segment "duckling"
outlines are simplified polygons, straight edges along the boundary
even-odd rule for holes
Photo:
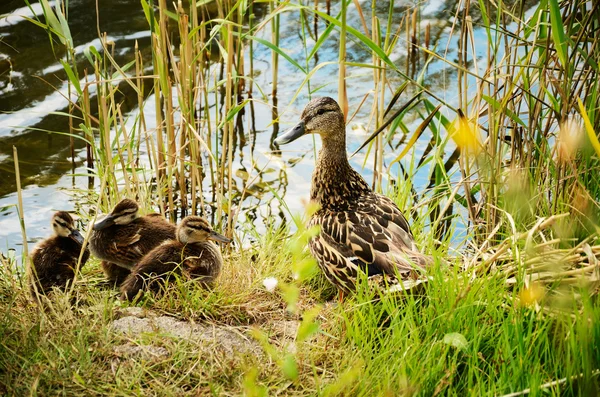
[[[198,279],[205,285],[210,286],[220,273],[223,260],[219,248],[212,241],[227,243],[231,242],[231,239],[214,232],[206,220],[198,216],[188,216],[182,220],[177,229],[177,240],[166,241],[149,252],[135,267],[121,286],[122,299],[133,300],[141,289],[159,290],[161,282],[168,281],[170,274],[184,274],[191,278]]]
[[[132,268],[147,253],[164,241],[175,238],[175,226],[159,214],[150,214],[142,217],[138,216],[139,205],[131,199],[122,199],[113,209],[109,215],[93,225],[93,230],[90,237],[90,249],[93,255],[102,260],[101,265],[109,281],[118,285],[130,274]]]
[[[309,241],[310,250],[328,280],[340,290],[340,298],[345,293],[354,291],[359,273],[366,273],[368,279],[376,283],[397,284],[400,280],[413,279],[431,263],[431,258],[419,252],[407,221],[397,206],[390,198],[374,192],[360,174],[351,167],[347,157],[345,123],[344,116],[336,101],[328,97],[312,99],[304,109],[299,123],[275,140],[280,145],[287,144],[307,134],[315,133],[321,135],[322,145],[312,179],[310,198],[320,206],[310,220],[309,226],[320,225],[320,233]]]
[[[54,214],[52,218],[51,223],[54,235],[38,243],[31,255],[31,261],[33,268],[33,279],[36,284],[38,292],[43,293],[47,293],[54,287],[65,288],[68,282],[74,278],[76,268],[82,248],[84,239],[76,227],[73,219],[68,212],[60,211]],[[86,249],[82,257],[80,267],[83,267],[89,258],[89,251]],[[35,294],[35,288],[32,282],[31,289]]]

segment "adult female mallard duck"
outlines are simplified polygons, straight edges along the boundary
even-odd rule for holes
[[[54,235],[40,242],[31,254],[31,259],[33,267],[33,278],[37,288],[38,292],[46,293],[54,286],[64,288],[70,280],[73,280],[84,240],[83,237],[75,226],[74,220],[67,212],[59,211],[54,214],[52,218],[51,223]],[[80,268],[84,266],[89,257],[89,251],[86,249],[82,256]],[[32,284],[31,288],[35,293],[35,288]]]
[[[134,300],[139,291],[145,288],[156,290],[160,288],[161,283],[156,281],[165,281],[172,273],[181,274],[198,280],[207,285],[211,285],[219,274],[221,270],[223,262],[219,247],[211,241],[228,243],[232,240],[213,231],[208,222],[201,217],[195,216],[188,216],[182,220],[177,229],[177,240],[166,241],[149,252],[135,267],[121,286],[122,299]]]
[[[142,257],[164,241],[174,239],[176,227],[159,214],[150,214],[142,217],[138,216],[139,205],[131,199],[122,199],[106,217],[93,225],[93,230],[90,237],[90,249],[93,255],[102,260],[102,267],[108,279],[118,285],[130,274],[131,270]]]
[[[316,167],[312,175],[311,200],[319,204],[319,208],[310,220],[309,226],[320,225],[320,233],[309,241],[310,249],[328,280],[343,293],[354,291],[359,272],[365,273],[369,279],[392,283],[416,277],[418,271],[430,263],[431,259],[419,252],[406,219],[392,200],[386,196],[373,192],[361,175],[350,166],[346,152],[346,137],[344,116],[336,101],[328,97],[312,99],[304,109],[299,123],[275,140],[280,145],[289,143],[306,134],[318,133],[322,140],[322,148],[319,153]]]

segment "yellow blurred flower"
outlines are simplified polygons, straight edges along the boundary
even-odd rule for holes
[[[459,148],[464,152],[471,155],[476,155],[481,152],[482,146],[478,128],[476,124],[468,120],[464,114],[459,108],[458,112],[458,116],[451,128],[449,132],[451,137]]]
[[[544,287],[538,283],[532,282],[522,290],[519,295],[522,306],[529,306],[527,307],[533,306],[539,303],[545,297],[546,291]]]

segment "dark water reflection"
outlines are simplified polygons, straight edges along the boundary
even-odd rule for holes
[[[87,187],[84,164],[85,156],[83,141],[75,140],[75,158],[71,158],[70,138],[59,133],[69,132],[68,118],[50,112],[67,112],[66,75],[57,60],[63,56],[58,46],[51,47],[47,32],[16,16],[0,20],[0,248],[18,245],[21,239],[15,210],[16,190],[12,154],[13,146],[18,147],[22,182],[24,188],[27,228],[30,239],[36,239],[48,233],[48,224],[52,210],[73,208],[75,203],[68,190],[74,187],[83,189]],[[285,198],[292,212],[301,212],[303,199],[307,199],[314,162],[313,140],[307,137],[275,154],[272,142],[277,135],[279,125],[271,125],[273,97],[264,104],[254,89],[255,107],[246,109],[244,117],[238,120],[235,144],[235,180],[237,193],[234,201],[244,212],[242,220],[267,225],[285,218],[284,212],[273,200],[272,191]],[[147,23],[138,0],[100,0],[99,29],[115,42],[115,60],[122,65],[132,60],[135,41],[148,57],[150,38]],[[88,66],[82,50],[91,44],[100,48],[96,26],[95,0],[70,0],[68,18],[78,56],[80,76]],[[278,89],[281,130],[295,122],[308,98],[307,89],[303,90],[295,103],[288,103],[304,77],[284,60],[280,60]],[[421,8],[423,23],[432,23],[432,37],[446,45],[446,32],[455,2],[432,2]],[[298,15],[282,14],[281,45],[294,59],[303,62],[304,50],[300,45]],[[373,87],[372,72],[366,69],[349,68],[348,90],[351,113]],[[254,54],[255,82],[267,93],[271,92],[270,49],[255,43]],[[337,95],[337,66],[331,64],[317,72],[311,81],[312,88],[323,86],[316,95]],[[434,63],[430,67],[427,84],[439,93],[453,86],[452,73],[441,64]],[[367,125],[372,95],[349,127],[348,151],[354,149],[366,138],[365,131],[352,129],[358,123]],[[32,16],[22,0],[4,0],[0,6],[0,13]],[[334,33],[327,41],[328,45],[319,53],[318,62],[337,61],[338,39]],[[349,40],[348,61],[370,63],[371,53]],[[122,86],[123,112],[134,111],[137,105],[136,95]],[[400,44],[391,57],[400,65],[406,63],[406,44]],[[395,7],[396,25],[400,22],[410,4],[403,3]],[[362,26],[353,8],[349,7],[349,23],[358,29]],[[383,27],[389,3],[377,2]],[[425,174],[415,176],[413,183],[424,188],[429,183]],[[359,154],[352,160],[357,169],[363,165],[364,155]],[[369,21],[370,3],[362,2]],[[453,41],[446,56],[454,59]],[[392,85],[398,85],[402,79],[391,76]],[[210,201],[210,186],[205,186],[206,200]],[[447,100],[452,103],[454,96],[451,88]],[[428,141],[428,136],[420,146],[422,152]],[[260,34],[270,40],[270,31]],[[371,179],[367,166],[363,174]],[[389,152],[392,159],[398,153]],[[420,72],[418,64],[414,72]]]

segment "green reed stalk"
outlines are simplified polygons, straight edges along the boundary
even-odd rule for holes
[[[277,98],[278,70],[278,60],[279,62],[278,53],[272,49],[271,54],[272,82],[272,97]],[[279,47],[280,31],[280,17],[278,13],[277,15],[271,19],[271,41],[275,47]],[[278,1],[276,0],[272,0],[270,4],[271,13],[276,10]],[[277,109],[274,109],[274,114],[277,114]]]
[[[90,174],[94,167],[94,136],[92,128],[91,116],[91,108],[89,90],[90,85],[88,81],[87,74],[85,77],[85,83],[81,98],[81,110],[84,124],[79,126],[84,130],[84,136],[86,140],[87,164]],[[93,185],[92,176],[89,177],[88,185]]]
[[[163,189],[165,184],[168,183],[165,178],[165,147],[163,135],[163,121],[161,105],[161,88],[160,77],[154,80],[155,110],[155,121],[156,125],[155,129],[156,139],[156,146],[157,160],[155,169],[156,173],[157,192],[161,203],[164,203],[163,198]],[[162,70],[162,61],[160,58],[159,40],[157,35],[153,32],[152,36],[153,58],[153,67],[155,74],[160,75],[160,70]],[[161,213],[164,212],[164,205],[161,205]]]
[[[137,168],[135,162],[135,155],[133,151],[136,145],[135,143],[136,139],[134,128],[131,138],[128,134],[126,124],[120,106],[117,109],[117,116],[119,128],[123,137],[123,144],[127,153],[127,161],[125,166],[122,165],[123,171],[125,175],[125,180],[130,183],[131,195],[130,197],[134,197],[139,196],[144,187],[140,183],[137,173]],[[137,137],[138,142],[142,137]]]
[[[116,188],[117,184],[116,177],[114,173],[114,169],[112,157],[112,152],[110,134],[110,116],[108,112],[107,98],[109,94],[107,88],[107,84],[102,81],[98,68],[96,71],[96,75],[98,99],[98,114],[100,137],[101,146],[103,154],[103,158],[108,169],[109,174],[111,175],[108,179],[107,187],[112,194],[116,193],[113,188]]]
[[[372,61],[374,66],[373,73],[374,91],[373,100],[372,113],[375,119],[375,130],[383,123],[383,101],[385,90],[382,80],[381,66],[381,62],[376,53],[372,50]],[[381,139],[379,134],[375,139],[374,161],[373,166],[373,178],[372,187],[378,191],[381,187],[381,175],[379,174],[378,161],[382,154]],[[376,2],[373,0],[371,4],[371,40],[379,46],[381,46],[381,37],[379,21],[376,15]]]
[[[346,20],[347,16],[347,8],[348,0],[341,0],[341,22],[340,35],[339,50],[338,63],[339,67],[338,78],[338,102],[344,114],[345,119],[347,119],[348,111],[348,105],[345,80],[346,78],[346,44],[347,24]]]
[[[193,44],[193,48],[196,52],[194,58],[197,63],[197,71],[193,71],[194,75],[194,86],[198,86],[195,93],[194,104],[199,103],[203,100],[206,106],[207,104],[208,96],[205,82],[210,80],[205,79],[205,51],[205,35],[204,20],[202,20],[202,27],[199,35],[195,35],[192,39]],[[197,206],[196,197],[200,196],[200,214],[204,214],[204,198],[202,189],[203,185],[203,169],[204,169],[199,140],[202,137],[194,135],[192,139],[195,141],[194,150],[195,158],[192,158],[192,165],[193,172],[196,176],[193,181],[195,187],[192,191],[192,206],[195,215]],[[200,26],[197,13],[197,8],[192,8],[192,24],[194,32]],[[202,118],[203,114],[200,111],[199,118],[195,119],[194,128],[199,134],[202,124]],[[204,117],[209,121],[210,119],[207,105],[206,107],[207,111]],[[210,148],[210,137],[207,137],[207,143]],[[210,173],[212,179],[213,176],[212,167]],[[212,160],[208,162],[212,166]],[[211,124],[208,121],[207,125]]]
[[[17,201],[18,207],[19,221],[21,229],[23,248],[22,255],[23,259],[22,263],[25,265],[26,273],[26,279],[30,281],[33,280],[32,266],[29,260],[29,256],[28,243],[25,225],[24,216],[24,207],[23,202],[21,185],[19,164],[17,147],[13,145],[13,154],[15,174],[17,191]]]
[[[208,107],[209,93],[207,88],[210,81],[209,68],[205,67],[207,62],[206,51],[206,31],[204,27],[200,31],[199,40],[193,48],[198,48],[199,53],[197,56],[199,60],[198,81],[199,86],[198,99],[201,104],[200,98],[204,103],[204,113],[201,113],[202,118],[197,121],[197,130],[200,134],[202,124],[206,126],[205,142],[209,151],[212,155],[212,146],[211,131],[212,129],[210,112]],[[202,167],[198,172],[198,187],[200,194],[200,213],[204,215],[204,198],[202,193],[203,179],[203,169],[202,160],[199,150],[198,155],[198,163]],[[210,157],[208,160],[208,170],[211,186],[215,187],[214,179],[215,175],[214,168],[214,163]],[[204,19],[202,19],[202,25],[204,25]]]
[[[198,184],[200,176],[202,164],[199,152],[198,140],[193,132],[198,131],[199,124],[199,120],[196,116],[196,105],[200,103],[201,95],[200,90],[194,91],[198,84],[198,75],[200,67],[201,57],[198,50],[198,38],[199,34],[194,34],[191,38],[186,36],[186,53],[190,63],[188,73],[191,98],[191,105],[188,110],[189,118],[187,122],[189,130],[188,132],[190,160],[190,188],[191,202],[190,215],[197,215],[197,189],[203,185]],[[191,30],[197,32],[198,30],[198,7],[190,7],[190,15],[189,17]],[[200,189],[200,196],[202,194]]]
[[[155,95],[156,117],[156,132],[159,155],[159,160],[158,169],[160,169],[160,176],[157,180],[159,191],[163,189],[168,203],[170,217],[174,219],[174,211],[173,188],[171,181],[173,173],[173,134],[171,120],[171,116],[169,112],[172,106],[170,99],[170,87],[168,57],[169,51],[167,41],[168,29],[166,12],[167,8],[165,0],[159,0],[158,7],[159,11],[158,20],[158,24],[155,24],[155,30],[153,44],[153,52],[154,72],[158,77],[155,81],[155,87],[154,91]]]
[[[125,189],[126,197],[135,197],[133,189],[129,177],[135,175],[135,172],[127,173],[128,168],[123,151],[123,147],[127,148],[128,144],[126,136],[123,127],[119,128],[118,126],[117,113],[116,108],[113,113],[115,115],[114,119],[115,123],[115,130],[117,133],[115,139],[116,144],[117,142],[117,154],[123,175],[123,180],[125,185]],[[123,136],[124,140],[123,145],[121,147],[119,137]],[[124,149],[128,152],[130,150]],[[114,102],[111,103],[114,105]]]
[[[467,45],[466,24],[463,23],[458,42],[458,60],[457,77],[458,99],[460,104],[460,108],[467,110],[469,105],[468,94],[468,75],[464,71],[468,67],[467,62]],[[471,221],[473,225],[477,224],[478,212],[472,200],[471,194],[470,175],[470,155],[469,151],[462,148],[458,161],[463,179],[465,197],[467,204],[467,208]],[[467,0],[465,7],[463,9],[463,22],[468,14],[469,9],[468,5],[469,1]],[[459,119],[462,119],[464,124],[468,124],[468,119],[463,113],[459,111]]]
[[[248,40],[249,70],[249,76],[253,77],[247,87],[248,98],[252,98],[254,85],[254,49],[253,40]],[[249,32],[253,32],[255,28],[254,1],[250,1],[248,5],[248,15],[249,13],[248,22],[248,28]]]
[[[136,85],[138,89],[137,96],[139,119],[137,124],[138,130],[137,136],[138,136],[137,142],[136,165],[139,163],[139,157],[140,145],[142,141],[142,137],[145,137],[149,153],[148,157],[150,169],[154,169],[155,165],[154,156],[150,150],[154,149],[149,145],[147,135],[147,128],[144,107],[144,90],[143,67],[143,58],[138,46],[138,42],[136,39],[134,48]]]
[[[190,44],[188,34],[189,19],[187,14],[185,14],[181,2],[178,7],[180,43],[179,51],[180,55],[179,63],[173,61],[176,87],[178,88],[178,97],[181,114],[181,118],[179,136],[180,137],[178,154],[179,168],[178,172],[179,188],[179,193],[181,201],[181,215],[187,214],[188,206],[187,197],[188,199],[187,183],[185,177],[185,152],[187,147],[189,150],[189,135],[188,124],[194,122],[194,104],[193,100],[194,96],[190,85],[191,81],[190,74],[190,70],[192,65]]]
[[[208,97],[206,102],[207,116],[207,141],[209,144],[209,150],[214,156],[214,161],[210,161],[211,175],[211,182],[212,190],[211,201],[217,203],[217,219],[221,222],[222,206],[221,199],[217,199],[217,195],[222,192],[221,181],[224,179],[220,173],[220,167],[218,161],[220,155],[218,137],[218,129],[215,129],[214,133],[217,137],[213,149],[212,140],[213,131],[212,127],[210,113],[208,106]],[[219,102],[218,78],[216,72],[213,77],[214,85],[215,89],[213,90],[215,107]],[[215,125],[219,125],[220,121],[218,112],[215,112],[213,124]]]
[[[234,130],[233,119],[229,121],[225,120],[223,141],[227,143],[226,149],[224,146],[223,154],[226,155],[227,173],[228,177],[227,182],[227,197],[228,197],[226,234],[230,237],[233,235],[232,215],[233,179],[233,171],[232,167],[233,157],[233,148]],[[225,110],[224,113],[227,117],[233,107],[233,97],[235,94],[234,82],[232,78],[234,71],[234,50],[233,25],[227,24],[227,53],[228,57],[227,61]]]

